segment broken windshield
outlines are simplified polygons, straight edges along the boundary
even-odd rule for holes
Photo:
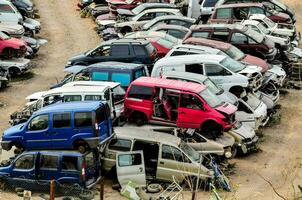
[[[201,159],[200,158],[201,155],[190,146],[185,143],[186,142],[181,141],[179,146],[182,151],[192,160],[196,162],[197,162]]]
[[[223,104],[224,102],[220,99],[213,93],[209,91],[210,90],[206,88],[206,89],[199,93],[200,95],[206,102],[210,107],[215,108]]]

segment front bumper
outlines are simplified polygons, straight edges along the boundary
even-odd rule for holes
[[[245,154],[258,149],[258,143],[259,139],[258,136],[255,135],[253,138],[248,138],[243,140],[241,144],[238,144],[238,146],[242,151]]]

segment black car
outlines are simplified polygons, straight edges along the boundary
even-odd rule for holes
[[[24,16],[29,17],[33,17],[34,13],[34,8],[33,3],[29,0],[11,0],[12,4],[16,7],[23,17]]]
[[[110,61],[114,61],[130,63],[138,63],[147,65],[150,69],[153,65],[153,64],[157,59],[157,52],[156,50],[149,41],[142,39],[128,39],[122,38],[124,39],[119,39],[111,40],[103,42],[95,48],[77,56],[71,58],[68,62],[66,68],[75,65],[83,65],[85,66],[100,62]]]

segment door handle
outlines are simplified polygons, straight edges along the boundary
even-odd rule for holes
[[[141,166],[139,169],[140,172],[143,172],[143,168]]]
[[[160,164],[164,164],[164,162],[162,161],[160,161]]]

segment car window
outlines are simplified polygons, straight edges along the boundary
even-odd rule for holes
[[[107,72],[93,72],[92,75],[91,80],[94,81],[108,81],[109,79],[109,73]]]
[[[214,33],[213,31],[211,38],[216,40],[223,41],[228,41],[229,32],[223,32],[215,31]]]
[[[180,107],[185,108],[196,110],[200,110],[203,109],[203,105],[201,101],[196,97],[190,94],[182,94],[181,98],[180,99]]]
[[[99,107],[96,111],[96,120],[97,124],[99,124],[105,120],[106,119],[105,117],[106,111],[104,106]]]
[[[154,17],[154,13],[147,13],[145,14],[138,19],[137,21],[146,21],[144,20],[148,21],[146,20],[152,20]]]
[[[0,13],[14,13],[14,11],[10,5],[6,4],[0,4]]]
[[[71,171],[75,171],[79,170],[78,167],[78,158],[74,156],[63,156],[62,159],[62,170]]]
[[[232,10],[231,8],[220,8],[222,9],[217,9],[217,13],[216,18],[219,19],[229,19],[231,18]]]
[[[130,55],[129,46],[130,45],[112,45],[111,50],[111,56],[128,56]]]
[[[130,140],[122,139],[112,139],[109,144],[108,147],[110,150],[121,151],[130,151],[131,145],[132,142]]]
[[[34,155],[26,155],[19,157],[15,162],[14,168],[17,169],[21,170],[25,170],[32,169],[34,166]]]
[[[81,95],[65,95],[63,98],[63,102],[68,102],[81,101],[82,99]]]
[[[136,56],[145,56],[146,54],[144,47],[140,45],[133,45],[134,52]]]
[[[53,114],[53,128],[64,128],[69,127],[71,126],[71,122],[70,119],[71,121],[70,113],[56,113],[58,114]]]
[[[247,44],[248,42],[247,36],[241,33],[233,33],[231,39],[231,43],[234,44]]]
[[[111,47],[108,45],[106,46],[101,46],[94,49],[90,54],[90,56],[96,57],[97,56],[109,56],[110,51]]]
[[[145,70],[143,69],[144,68],[140,69],[136,71],[135,71],[134,75],[134,79],[138,79],[140,77],[146,76]]]
[[[147,100],[151,100],[153,92],[153,88],[149,87],[141,86],[132,85],[134,86],[131,86],[128,96],[130,98],[134,98]]]
[[[178,25],[183,26],[187,28],[188,28],[193,24],[190,22],[179,20],[169,20],[169,23],[168,24],[174,25]]]
[[[92,126],[92,112],[78,112],[74,113],[74,123],[75,127],[79,127],[77,128],[84,127],[88,127]]]
[[[192,37],[199,38],[208,38],[209,36],[209,32],[205,31],[206,32],[202,32],[196,31],[197,32],[192,32]]]
[[[246,19],[248,18],[249,8],[237,7],[239,8],[234,8],[233,11],[234,9],[234,14],[233,14],[236,19],[239,20]]]
[[[186,34],[187,33],[177,30],[171,30],[173,29],[167,31],[168,34],[173,36],[179,39],[183,39]]]
[[[103,99],[101,95],[85,95],[84,100],[87,101],[99,101],[103,100]]]
[[[185,157],[180,150],[172,146],[168,145],[162,145],[162,159],[175,160],[173,161],[184,162],[186,160]]]
[[[250,113],[251,115],[252,111],[250,110],[251,109],[246,106],[246,105],[239,101],[238,107],[238,111],[242,111],[248,113]]]
[[[34,117],[31,121],[28,126],[28,130],[30,131],[34,131],[43,130],[48,128],[48,115],[41,115]]]
[[[122,86],[126,87],[129,86],[129,85],[131,81],[131,79],[130,74],[126,73],[128,74],[124,73],[112,73],[112,76],[111,81],[115,82],[119,82],[121,85]]]
[[[155,17],[164,16],[169,14],[171,13],[161,12],[156,12],[155,15]]]
[[[205,64],[206,75],[209,76],[223,76],[226,74],[224,73],[225,69],[218,65],[211,65],[207,64],[206,66]]]
[[[118,163],[119,167],[123,167],[137,165],[141,165],[142,163],[142,159],[141,154],[137,153],[132,153],[134,154],[127,154],[119,155],[118,158]]]
[[[199,74],[203,74],[203,64],[188,64],[186,65],[185,66],[185,72],[189,72]]]
[[[45,169],[58,170],[58,156],[50,155],[41,155],[41,160],[40,167],[41,169]]]
[[[214,7],[216,4],[218,0],[204,0],[203,7]]]
[[[250,13],[249,12],[250,15],[255,14],[265,14],[264,10],[262,8],[256,7],[252,7],[249,9]]]

